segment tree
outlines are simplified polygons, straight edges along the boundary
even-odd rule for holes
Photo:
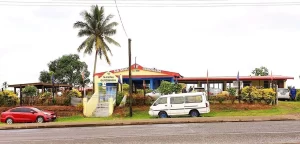
[[[269,72],[267,68],[263,66],[259,67],[261,68],[256,68],[252,71],[252,75],[253,74],[256,76],[265,76],[269,75]]]
[[[170,82],[166,81],[162,81],[159,87],[158,88],[159,92],[164,95],[165,94],[170,94],[174,92],[176,93],[180,93],[182,89],[182,85],[178,84],[173,84]]]
[[[40,76],[39,78],[41,82],[44,82],[51,83],[51,76],[53,75],[55,79],[55,82],[69,84],[75,86],[81,86],[84,84],[88,84],[90,81],[89,77],[90,73],[87,69],[88,67],[86,63],[80,61],[79,55],[75,54],[71,54],[67,55],[64,55],[55,60],[48,63],[49,71],[51,72],[46,71],[42,71],[40,72]],[[82,75],[82,70],[84,70],[84,75],[85,79],[83,82]]]
[[[43,70],[45,71],[42,71],[40,72],[39,81],[45,83],[51,83],[51,76],[50,72]]]
[[[105,18],[104,11],[104,6],[99,9],[97,5],[91,7],[90,12],[84,11],[81,14],[82,17],[84,21],[78,21],[72,26],[75,28],[79,28],[78,36],[81,37],[87,37],[77,49],[79,53],[83,49],[85,54],[91,54],[94,50],[95,52],[94,67],[93,76],[96,72],[97,58],[98,54],[101,60],[103,55],[104,56],[106,60],[106,61],[109,65],[111,64],[110,60],[108,56],[108,51],[112,57],[112,53],[109,46],[108,47],[108,43],[113,45],[120,46],[120,44],[110,37],[116,34],[116,29],[113,29],[119,24],[116,22],[110,22],[110,21],[113,17],[113,15],[109,15]],[[94,75],[93,77],[93,82],[94,80]]]

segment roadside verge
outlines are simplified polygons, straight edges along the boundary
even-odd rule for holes
[[[108,120],[96,122],[56,122],[37,124],[39,123],[26,123],[18,124],[6,125],[0,126],[0,130],[19,129],[28,129],[49,128],[56,128],[77,127],[86,127],[107,126],[112,126],[133,125],[141,125],[162,124],[167,124],[188,123],[209,123],[230,122],[249,122],[270,121],[291,121],[300,120],[300,116],[292,115],[279,115],[277,116],[243,116],[221,117],[210,117],[188,118],[177,118],[155,119],[133,120]]]

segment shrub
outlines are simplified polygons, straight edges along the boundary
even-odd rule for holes
[[[296,97],[296,101],[300,101],[300,91],[297,91]]]
[[[14,106],[19,102],[19,98],[18,97],[13,91],[5,90],[1,92],[0,93],[0,106]]]
[[[215,98],[215,100],[217,100],[221,105],[223,102],[223,101],[227,100],[227,96],[225,94],[219,93],[221,94],[217,94]]]
[[[124,92],[118,92],[117,95],[116,104],[117,106],[120,105],[121,102],[124,96]]]
[[[167,94],[171,94],[173,90],[172,83],[171,83],[167,81],[162,81],[159,87],[158,88],[159,91],[162,95]]]
[[[275,91],[271,88],[267,89],[263,89],[262,91],[263,99],[264,100],[266,104],[268,104],[273,103],[271,102],[275,100],[276,92],[273,92]]]
[[[73,89],[69,91],[67,95],[67,96],[72,97],[82,98],[82,94],[76,89]]]
[[[247,86],[243,88],[241,94],[242,92],[242,97],[244,102],[250,103],[254,103],[255,101],[260,102],[263,100],[264,100],[266,104],[270,104],[273,100],[274,102],[275,94],[276,94],[272,88],[266,89],[259,89],[255,87],[251,86],[252,87]]]
[[[179,93],[182,91],[182,87],[183,88],[181,84],[172,84],[172,92]]]
[[[26,95],[27,96],[36,96],[37,90],[37,88],[35,86],[29,85],[25,87],[22,91],[22,93]]]
[[[228,92],[230,96],[236,96],[236,89],[234,88],[227,88],[227,92]]]
[[[162,81],[159,87],[158,86],[158,91],[162,94],[170,94],[174,92],[176,93],[180,93],[182,89],[182,85],[180,84],[173,84],[170,82],[166,81]]]

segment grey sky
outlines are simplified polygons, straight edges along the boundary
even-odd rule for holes
[[[185,76],[205,76],[208,68],[210,76],[235,76],[239,70],[241,75],[250,75],[252,69],[256,67],[265,66],[273,71],[273,75],[279,75],[294,76],[296,80],[287,82],[291,85],[300,86],[298,78],[300,68],[297,64],[300,33],[300,6],[275,6],[271,7],[230,7],[162,8],[140,8],[120,7],[119,9],[127,32],[132,41],[133,58],[137,55],[137,63],[143,66],[178,72]],[[89,7],[10,7],[0,5],[0,15],[1,19],[0,28],[1,35],[0,56],[0,83],[7,80],[9,84],[31,82],[37,82],[40,71],[47,70],[47,63],[65,54],[74,53],[83,39],[77,37],[77,30],[72,27],[77,20],[82,20],[79,14],[82,10],[89,9]],[[112,65],[108,66],[104,60],[98,61],[97,70],[99,72],[128,66],[127,39],[120,24],[117,34],[114,38],[121,44],[121,48],[112,46],[113,57],[111,57]],[[92,71],[94,57],[80,53],[81,58],[89,65],[89,70]],[[105,8],[107,14],[111,13],[115,15],[115,21],[120,22],[115,6]]]

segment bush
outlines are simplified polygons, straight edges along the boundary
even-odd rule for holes
[[[228,96],[227,96],[223,93],[219,93],[221,94],[217,94],[215,98],[215,100],[217,100],[221,105],[223,102],[223,101],[227,100]]]
[[[69,91],[67,95],[67,96],[72,97],[82,98],[82,96],[81,91],[80,93],[77,89],[73,89]]]
[[[124,92],[119,92],[117,93],[116,104],[117,106],[120,105],[121,102],[124,96]]]
[[[18,97],[13,91],[5,90],[1,92],[0,93],[0,106],[13,106],[17,105],[18,101],[19,103],[19,99]]]
[[[300,91],[297,91],[296,97],[296,101],[300,101]]]
[[[227,92],[228,92],[230,96],[236,96],[236,89],[234,88],[227,88]]]
[[[158,86],[158,90],[161,94],[165,95],[163,94],[167,95],[165,94],[170,94],[174,92],[176,93],[180,93],[182,89],[182,85],[180,84],[173,84],[170,82],[166,81],[162,81],[159,87]]]
[[[144,98],[144,95],[136,94],[131,95],[133,96],[132,103],[133,106],[139,106],[148,105],[152,105],[155,100],[155,99],[149,96],[145,96]],[[129,96],[126,100],[126,105],[129,105],[130,104],[130,100]]]
[[[242,100],[246,103],[250,103],[252,104],[256,102],[254,101],[261,102],[263,100],[267,104],[269,104],[275,100],[275,94],[276,94],[272,88],[266,89],[259,89],[255,87],[251,86],[247,86],[243,88],[241,94],[242,92]]]
[[[25,87],[22,91],[22,93],[26,95],[27,96],[36,96],[37,92],[37,88],[35,86],[29,85]]]

